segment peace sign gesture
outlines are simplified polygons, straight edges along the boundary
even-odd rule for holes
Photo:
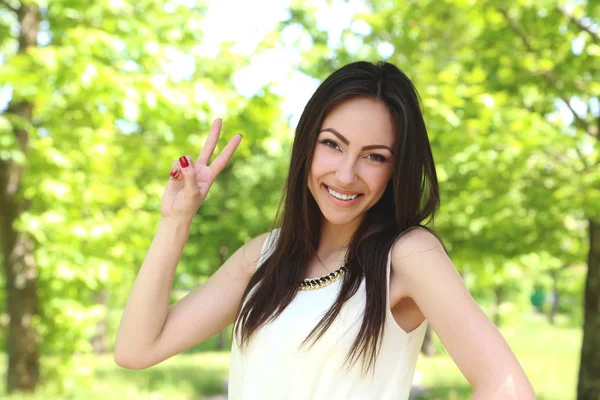
[[[217,119],[213,123],[207,140],[200,153],[196,162],[189,156],[183,156],[173,163],[170,175],[171,177],[168,183],[162,199],[161,210],[162,217],[181,218],[191,220],[194,216],[217,176],[226,166],[240,142],[242,138],[241,134],[234,136],[209,166],[208,163],[218,142],[222,123],[221,119]]]

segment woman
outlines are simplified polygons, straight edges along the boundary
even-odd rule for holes
[[[474,399],[534,399],[533,389],[506,341],[471,297],[436,234],[420,223],[433,217],[439,203],[438,186],[432,154],[416,91],[409,79],[393,64],[360,62],[344,66],[326,79],[308,102],[297,127],[279,227],[246,243],[205,283],[169,309],[169,298],[173,277],[194,216],[219,172],[226,166],[242,137],[235,136],[209,166],[208,162],[219,137],[222,121],[216,120],[196,163],[187,155],[174,163],[163,199],[161,222],[128,300],[115,345],[115,361],[123,367],[137,369],[149,367],[199,343],[235,323],[229,386],[230,399],[407,399],[424,333],[429,323],[474,390]]]

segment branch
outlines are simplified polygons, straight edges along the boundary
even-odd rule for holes
[[[580,150],[575,142],[573,147],[578,155],[579,159],[583,165],[583,169],[580,170],[572,166],[573,171],[578,174],[586,173],[590,172],[598,166],[600,162],[596,162],[592,164],[588,163],[588,162],[584,154]],[[524,106],[530,112],[542,115],[543,117],[543,113],[536,109],[532,106]],[[559,130],[563,129],[561,127],[556,125],[545,118],[544,117],[544,121],[549,125],[554,127],[555,129]],[[556,156],[553,156],[554,159],[558,161],[563,161],[556,158]],[[546,155],[552,156],[549,152],[545,152]],[[573,110],[569,107],[575,116],[576,116]]]
[[[506,9],[502,8],[498,8],[499,13],[503,16],[508,23],[511,28],[517,35],[521,40],[527,51],[531,53],[537,57],[540,53],[535,49],[530,41],[524,28],[515,21],[510,18]],[[545,77],[547,81],[553,85],[556,89],[560,89],[556,84],[560,81],[553,71],[540,71],[539,74]],[[582,92],[586,92],[587,88],[583,86],[575,81],[572,81],[573,85]]]
[[[19,9],[17,8],[16,8],[9,3],[8,0],[0,0],[0,7],[15,13],[18,13]]]
[[[582,162],[584,166],[584,172],[590,172],[591,170],[590,166],[587,162],[587,161],[585,157],[577,146],[577,144],[575,144],[574,148],[579,158]]]
[[[500,7],[498,10],[504,17],[512,29],[520,38],[528,51],[535,54],[535,51],[529,40],[525,31],[522,26],[518,24],[510,18],[506,9]]]
[[[538,74],[544,77],[547,82],[556,89],[558,90],[558,96],[567,106],[573,115],[576,127],[582,130],[591,136],[595,138],[594,129],[592,129],[592,125],[583,119],[574,111],[569,102],[569,98],[565,94],[560,92],[560,85],[563,85],[553,71],[543,71]],[[504,17],[511,28],[520,39],[528,52],[536,56],[539,54],[533,46],[528,37],[525,29],[510,17],[506,9],[500,7],[498,10]],[[581,87],[575,82],[572,83],[580,90],[585,93],[585,89]]]
[[[564,9],[559,8],[561,7],[556,7],[556,10],[569,20],[573,24],[580,28],[583,32],[584,31],[589,34],[594,42],[600,44],[600,36],[595,32],[591,30],[589,26],[584,25],[581,19],[578,19]]]
[[[571,112],[573,115],[575,122],[576,127],[583,130],[584,131],[588,134],[593,137],[594,135],[591,128],[591,125],[577,114],[570,104],[570,99],[567,99],[561,96],[560,98],[565,104]]]

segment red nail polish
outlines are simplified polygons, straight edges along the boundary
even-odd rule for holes
[[[170,176],[175,177],[177,173],[177,169],[176,168],[172,168],[170,172]]]
[[[182,168],[185,168],[189,166],[189,163],[186,157],[183,156],[179,158],[179,162]]]

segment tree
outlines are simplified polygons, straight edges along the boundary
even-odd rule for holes
[[[37,267],[33,255],[34,246],[32,238],[25,232],[19,232],[13,228],[18,217],[30,208],[30,203],[21,201],[17,197],[22,189],[23,164],[19,162],[29,154],[29,135],[28,128],[32,121],[34,109],[33,101],[16,97],[5,114],[12,116],[14,136],[9,138],[9,142],[21,157],[0,157],[0,208],[3,212],[0,217],[3,261],[8,308],[8,313],[10,317],[8,331],[8,366],[7,383],[9,392],[16,388],[28,391],[34,390],[39,378],[38,336],[35,327],[35,318],[38,314],[37,293]],[[17,55],[24,58],[36,43],[40,22],[40,12],[37,4],[27,4],[13,9],[9,3],[2,3],[5,8],[14,13],[20,27],[18,38]],[[6,143],[5,134],[2,134],[3,142]]]
[[[9,108],[0,113],[0,180],[4,277],[7,293],[9,369],[8,392],[34,390],[40,378],[39,353],[51,354],[68,363],[73,353],[90,352],[98,321],[107,317],[107,305],[121,309],[135,274],[145,255],[160,215],[160,200],[172,162],[184,153],[196,157],[213,118],[224,117],[224,142],[239,130],[246,136],[232,163],[215,185],[199,218],[194,221],[194,231],[180,269],[177,284],[184,287],[203,265],[206,275],[219,266],[217,256],[197,247],[193,240],[200,239],[209,246],[220,244],[235,246],[268,225],[273,193],[260,191],[261,183],[268,191],[279,184],[281,168],[268,169],[279,165],[279,149],[272,150],[268,144],[285,133],[278,115],[279,99],[267,89],[249,100],[236,93],[231,76],[249,61],[224,44],[215,55],[208,56],[202,46],[201,24],[206,7],[189,2],[140,0],[133,2],[59,0],[48,3],[9,0],[0,2],[0,43],[6,55],[0,67],[0,86],[11,93]],[[241,228],[222,216],[239,208],[242,203],[246,209],[245,222],[252,220],[252,214],[266,218]],[[56,377],[65,368],[41,370],[47,381]],[[229,175],[244,191],[227,188]],[[210,222],[210,213],[220,217]],[[271,161],[260,164],[269,155]]]

